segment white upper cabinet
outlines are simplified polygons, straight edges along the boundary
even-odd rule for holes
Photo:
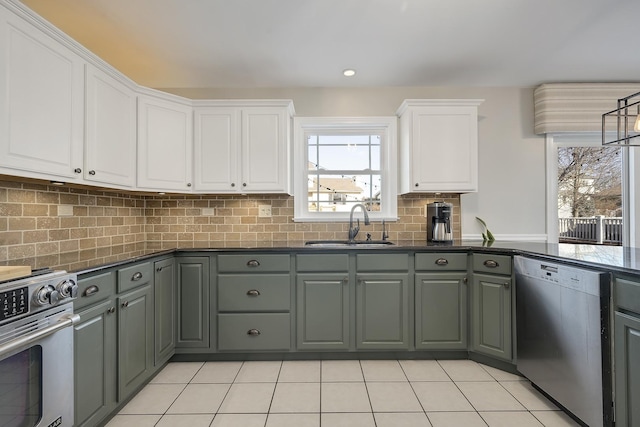
[[[196,101],[196,106],[194,111],[195,135],[194,153],[195,191],[200,192],[231,193],[291,193],[290,148],[291,118],[293,114],[293,103],[289,100],[243,101]]]
[[[59,179],[70,181],[82,179],[82,161],[84,97],[84,60],[62,43],[0,5],[0,173],[47,179]]]
[[[405,100],[396,113],[400,118],[400,146],[399,189],[401,194],[427,192],[474,192],[478,190],[478,106],[484,101],[477,99],[454,99],[450,100]]]
[[[138,100],[138,135],[137,188],[144,190],[190,192],[192,188],[192,144],[193,110],[189,101],[178,97],[174,97],[158,92],[157,96],[151,95],[139,95]],[[148,89],[146,92],[155,92]]]
[[[133,187],[135,183],[136,141],[136,96],[134,90],[92,65],[88,64],[86,71],[86,113],[85,158],[83,175],[85,180],[109,186]]]

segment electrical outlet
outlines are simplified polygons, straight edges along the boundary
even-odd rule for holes
[[[73,216],[73,205],[59,205],[58,208],[58,216],[64,217]]]
[[[202,208],[201,214],[205,216],[214,216],[215,214],[215,208]]]
[[[258,208],[258,217],[271,217],[272,215],[271,205],[259,205]]]

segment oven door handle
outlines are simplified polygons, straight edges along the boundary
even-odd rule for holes
[[[30,334],[18,338],[1,345],[0,346],[0,357],[15,350],[20,348],[27,347],[41,339],[51,335],[65,328],[72,326],[80,321],[80,316],[76,314],[68,314],[63,316],[54,324]]]

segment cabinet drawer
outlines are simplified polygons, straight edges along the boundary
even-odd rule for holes
[[[302,272],[327,271],[339,272],[344,271],[348,271],[349,267],[349,258],[348,254],[301,254],[296,256],[296,267],[297,271]]]
[[[357,254],[357,271],[383,271],[387,272],[392,271],[407,271],[409,267],[409,259],[408,254],[390,254]]]
[[[473,270],[477,272],[482,272],[496,274],[511,275],[512,269],[512,257],[505,255],[481,254],[473,254]]]
[[[435,271],[458,270],[467,270],[467,259],[468,255],[465,253],[415,253],[415,270],[431,270]]]
[[[118,270],[118,293],[130,290],[150,282],[153,277],[153,270],[151,262],[146,262],[137,264]]]
[[[218,280],[218,311],[245,311],[290,311],[290,276],[282,274],[274,275],[219,275]]]
[[[108,272],[102,274],[80,279],[78,285],[78,296],[74,303],[74,309],[76,310],[107,299],[115,294],[115,276],[114,272]]]
[[[628,280],[619,278],[615,278],[614,283],[614,299],[617,307],[640,314],[640,277],[638,282]]]
[[[219,272],[289,272],[290,268],[290,256],[287,254],[257,254],[230,254],[218,256],[218,266]]]
[[[228,350],[290,350],[290,333],[291,327],[289,314],[279,313],[267,313],[263,314],[218,314],[218,350]]]

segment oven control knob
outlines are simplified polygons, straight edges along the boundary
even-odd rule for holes
[[[35,304],[42,306],[49,305],[53,305],[60,301],[62,298],[61,294],[54,287],[50,285],[46,285],[37,290],[34,297]]]
[[[68,279],[70,280],[65,280],[57,285],[57,291],[61,294],[62,298],[77,298],[78,286],[74,280]]]

